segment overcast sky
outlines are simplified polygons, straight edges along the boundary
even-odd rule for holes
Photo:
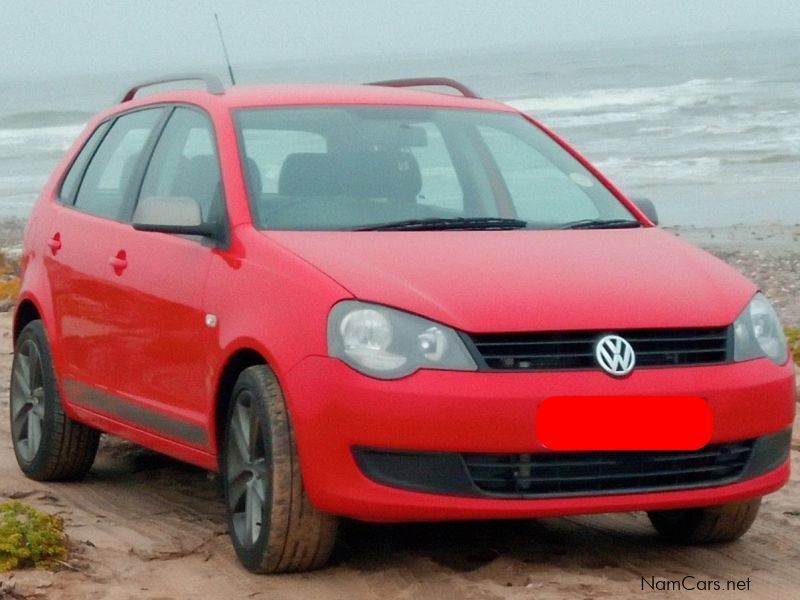
[[[542,43],[570,45],[577,40],[613,41],[651,36],[663,39],[730,32],[792,30],[800,32],[800,2],[796,0],[319,0],[131,0],[124,2],[77,0],[0,0],[0,73],[12,77],[131,70],[156,67],[198,69],[221,64],[221,53],[212,14],[219,12],[234,65],[262,64],[268,61],[311,60],[342,56],[360,58],[372,55],[388,56]]]

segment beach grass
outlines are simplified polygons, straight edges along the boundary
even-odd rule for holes
[[[794,327],[788,327],[786,330],[786,336],[789,342],[790,348],[796,364],[800,365],[800,328]]]
[[[0,308],[7,310],[13,306],[19,296],[20,290],[20,267],[19,260],[8,256],[4,253],[0,252]]]
[[[35,567],[48,567],[67,558],[67,539],[63,529],[63,522],[60,517],[46,514],[18,501],[11,501],[0,505],[0,572]]]

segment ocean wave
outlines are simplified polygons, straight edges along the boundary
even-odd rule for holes
[[[20,112],[0,117],[0,129],[6,129],[29,128],[39,128],[57,126],[83,124],[91,118],[92,114],[87,112],[74,110],[47,110],[43,111]]]
[[[753,164],[758,165],[771,164],[794,163],[800,162],[800,154],[794,153],[778,153],[766,155],[737,158],[726,158],[722,159],[723,164]]]
[[[647,125],[637,128],[637,133],[646,134],[666,134],[666,137],[691,136],[702,138],[704,136],[720,137],[729,136],[736,136],[740,141],[743,136],[761,136],[769,140],[773,140],[777,137],[785,137],[787,130],[785,126],[777,124],[762,124],[758,122],[749,122],[744,119],[737,119],[735,115],[730,119],[724,119],[716,121],[709,120],[704,122],[688,125]]]
[[[33,175],[24,175],[0,176],[0,190],[10,190],[34,188],[39,188],[45,181],[48,175],[42,174],[37,174]]]
[[[654,106],[634,112],[630,111],[614,112],[603,112],[591,114],[557,115],[547,117],[546,122],[547,125],[558,128],[573,128],[588,127],[657,120],[669,112],[668,108]]]
[[[771,134],[781,130],[781,127],[774,125],[762,125],[744,122],[737,120],[713,122],[703,124],[699,124],[694,126],[681,128],[681,133],[691,135],[709,135],[716,136],[737,135],[735,136],[758,134],[758,133]]]
[[[19,156],[23,154],[33,156],[44,154],[62,153],[67,150],[83,129],[83,125],[63,125],[54,127],[30,128],[0,129],[0,158]]]
[[[734,173],[739,180],[752,182],[763,176],[765,181],[777,180],[781,171],[766,171],[767,165],[792,165],[800,162],[800,153],[747,153],[740,156],[712,156],[660,159],[644,159],[613,157],[595,162],[598,168],[615,180],[643,183],[664,182],[688,182],[697,184],[718,181]],[[754,168],[745,170],[747,164]]]
[[[516,99],[508,102],[520,110],[541,113],[576,113],[605,110],[611,107],[636,107],[661,105],[676,109],[703,106],[729,105],[733,103],[737,93],[744,87],[751,85],[753,81],[727,79],[692,79],[679,84],[667,86],[620,88],[605,88],[590,90],[572,95],[533,97]]]
[[[646,160],[612,157],[595,163],[599,169],[613,178],[626,179],[637,178],[645,181],[662,180],[703,181],[718,175],[722,164],[722,159],[718,157],[705,157],[670,159]]]
[[[644,126],[637,129],[637,133],[643,133],[647,134],[656,133],[664,133],[671,132],[675,130],[675,128],[671,126],[660,125],[658,126]]]
[[[551,127],[560,128],[571,128],[588,127],[638,121],[642,119],[640,113],[624,112],[612,112],[593,115],[581,115],[557,117],[552,117],[548,118],[546,124]]]

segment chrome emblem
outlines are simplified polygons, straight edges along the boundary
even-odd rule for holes
[[[634,349],[629,342],[620,336],[614,335],[607,335],[598,341],[595,348],[595,357],[598,364],[602,369],[612,376],[621,377],[625,376],[631,373],[635,366],[636,361]]]

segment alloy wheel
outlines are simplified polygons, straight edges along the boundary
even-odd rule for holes
[[[263,432],[260,420],[254,408],[255,398],[251,392],[244,390],[237,396],[230,418],[226,457],[227,500],[235,535],[239,543],[245,547],[253,547],[260,537],[265,524],[265,512],[269,476]]]
[[[14,367],[10,398],[13,439],[18,453],[22,460],[29,463],[33,461],[41,445],[45,412],[44,368],[38,346],[31,340],[25,340],[18,349]]]

